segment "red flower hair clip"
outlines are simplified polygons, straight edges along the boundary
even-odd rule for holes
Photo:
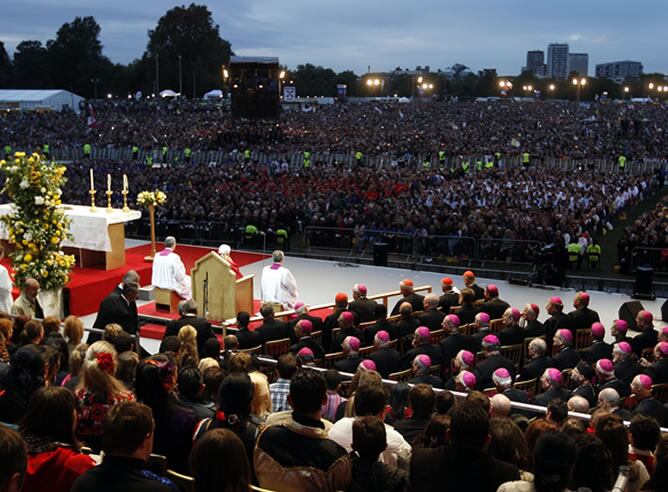
[[[104,352],[96,354],[96,359],[98,367],[104,371],[109,373],[113,372],[113,357],[111,353]]]

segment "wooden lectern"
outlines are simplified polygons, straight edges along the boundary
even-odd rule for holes
[[[197,304],[200,315],[214,320],[221,321],[236,317],[238,311],[245,311],[253,315],[253,275],[245,276],[237,280],[235,274],[230,268],[229,263],[216,253],[212,251],[196,261],[191,271],[193,294],[193,298]]]

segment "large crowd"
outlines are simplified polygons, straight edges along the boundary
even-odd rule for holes
[[[618,257],[623,270],[627,271],[639,265],[649,265],[664,271],[668,268],[668,252],[664,250],[668,245],[668,199],[664,198],[652,209],[639,216],[634,222],[626,228],[618,243]]]
[[[666,423],[665,385],[668,381],[668,329],[656,330],[651,313],[641,310],[634,321],[640,334],[629,339],[629,323],[619,320],[604,328],[586,293],[578,293],[570,312],[558,297],[549,298],[542,317],[540,307],[531,303],[520,309],[508,305],[495,285],[479,286],[472,272],[465,273],[458,293],[451,278],[442,279],[442,295],[416,293],[410,280],[400,282],[401,296],[389,315],[385,306],[367,298],[366,286],[355,284],[351,296],[338,292],[332,313],[320,318],[299,301],[288,320],[276,319],[272,304],[262,305],[260,326],[252,326],[249,313],[239,312],[236,326],[221,342],[192,300],[179,304],[180,318],[169,323],[158,354],[148,355],[135,345],[138,276],[131,271],[102,303],[95,324],[102,332],[85,335],[81,320],[70,315],[62,327],[59,318],[33,319],[40,311],[33,280],[11,307],[15,316],[0,319],[0,429],[0,486],[5,490],[44,491],[158,491],[189,490],[247,491],[251,484],[270,490],[424,491],[429,490],[523,491],[552,492],[574,490],[610,491],[621,476],[625,491],[663,491],[668,487],[668,439],[659,428]],[[275,365],[265,365],[256,353],[276,356]],[[588,421],[569,416],[569,411],[591,414]],[[583,328],[590,339],[580,346]],[[547,411],[517,404],[534,403]],[[123,311],[127,316],[108,316]]]
[[[247,149],[271,153],[316,152],[361,152],[366,155],[413,156],[436,155],[441,149],[451,156],[464,155],[520,154],[526,152],[535,156],[574,159],[617,159],[620,154],[636,160],[666,158],[665,134],[668,129],[668,115],[663,106],[610,102],[592,103],[582,106],[555,101],[507,102],[472,101],[417,103],[403,105],[379,103],[321,105],[314,112],[285,111],[278,121],[240,121],[231,119],[229,112],[219,104],[185,100],[162,101],[151,100],[104,100],[91,103],[96,118],[93,128],[87,125],[90,112],[86,107],[80,114],[47,112],[7,112],[0,117],[0,144],[22,149],[49,143],[52,147],[88,144],[101,147],[134,145],[148,149],[166,145],[174,149],[243,151]]]

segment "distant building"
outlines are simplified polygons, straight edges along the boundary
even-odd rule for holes
[[[66,90],[0,90],[0,109],[5,110],[42,110],[46,109],[55,111],[70,110],[78,114],[84,99],[80,96]]]
[[[575,72],[580,76],[588,77],[588,68],[589,58],[588,54],[584,53],[570,53],[568,56],[569,63],[568,74]]]
[[[553,43],[548,46],[547,63],[547,76],[556,79],[566,79],[568,75],[569,49],[568,44],[562,43]]]
[[[620,82],[627,78],[639,78],[643,72],[643,66],[641,62],[627,60],[600,64],[596,64],[596,78],[607,78],[615,81]]]
[[[527,52],[526,62],[526,66],[524,68],[523,72],[531,72],[535,74],[539,68],[545,64],[544,57],[544,52],[541,50],[532,50]]]

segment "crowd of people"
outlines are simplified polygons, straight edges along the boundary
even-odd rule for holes
[[[5,490],[39,491],[176,490],[173,481],[192,479],[192,490],[246,491],[251,483],[269,490],[394,491],[454,490],[558,492],[586,487],[593,491],[609,491],[620,474],[628,481],[625,490],[663,491],[668,485],[668,437],[661,437],[660,425],[666,424],[667,407],[653,395],[654,386],[668,383],[668,329],[656,330],[651,313],[641,310],[635,320],[640,334],[629,339],[627,322],[616,320],[607,333],[585,292],[579,292],[569,313],[558,297],[549,298],[541,323],[541,308],[533,303],[517,309],[508,305],[495,285],[478,286],[473,272],[465,272],[460,290],[449,277],[442,280],[442,294],[419,295],[408,278],[400,283],[401,297],[391,311],[369,299],[364,284],[355,284],[351,296],[338,292],[332,313],[323,318],[313,315],[302,301],[294,303],[295,313],[285,321],[275,318],[272,303],[262,305],[260,326],[250,326],[250,313],[239,313],[236,326],[221,342],[190,299],[179,304],[180,317],[168,325],[158,353],[150,356],[135,345],[137,275],[131,271],[102,304],[95,324],[104,330],[85,339],[82,321],[70,315],[61,327],[59,318],[33,319],[39,306],[28,287],[12,307],[18,316],[0,318],[0,485]],[[250,348],[285,338],[290,346],[277,355],[275,366],[264,366]],[[111,298],[124,300],[129,316],[108,317]],[[517,361],[506,358],[508,346],[528,346],[528,353]],[[591,344],[575,348],[582,329],[591,330]],[[569,411],[591,414],[589,421],[569,417]],[[547,408],[546,413],[516,403],[532,403]],[[335,361],[333,369],[318,368],[327,359]],[[388,378],[401,381],[393,386],[382,380]],[[163,464],[154,455],[166,456]]]
[[[626,228],[618,243],[618,258],[623,271],[627,271],[638,265],[648,264],[663,271],[668,267],[668,258],[662,250],[668,246],[668,217],[667,213],[668,199],[664,198],[652,209],[639,216],[631,225]]]
[[[620,154],[633,159],[666,158],[663,136],[668,128],[668,119],[662,106],[638,104],[619,104],[611,102],[590,103],[583,107],[560,101],[482,102],[475,101],[416,103],[403,105],[379,103],[321,105],[314,112],[286,111],[278,121],[235,121],[220,104],[185,100],[117,100],[93,101],[94,123],[89,127],[91,111],[84,109],[80,114],[47,112],[19,112],[3,113],[0,128],[0,144],[20,148],[46,144],[53,146],[81,146],[87,143],[98,146],[136,146],[149,149],[167,145],[173,149],[244,151],[248,148],[267,153],[319,152],[346,153],[351,152],[398,157],[408,154],[416,156],[435,155],[442,149],[449,155],[518,154],[528,152],[534,156],[574,159],[617,159]]]

